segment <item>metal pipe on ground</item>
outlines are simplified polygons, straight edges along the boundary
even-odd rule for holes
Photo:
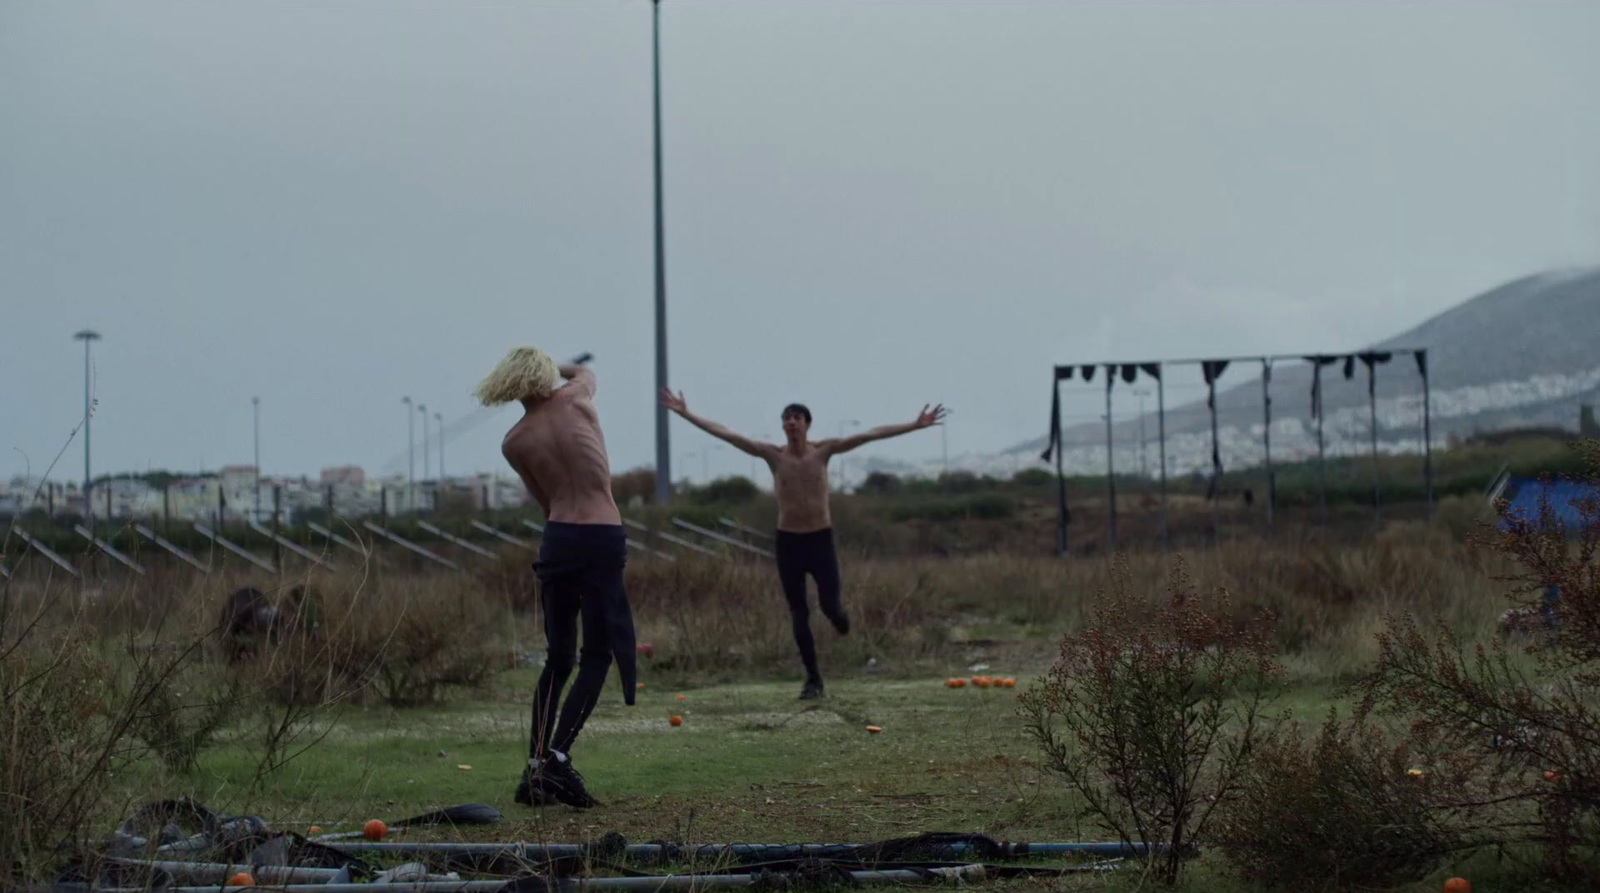
[[[628,878],[555,878],[530,877],[492,881],[425,881],[381,884],[337,883],[272,885],[271,889],[280,893],[491,893],[554,890],[564,893],[583,893],[587,891],[659,891],[749,887],[757,883],[758,876],[749,874],[725,875],[704,875],[687,874]],[[913,870],[855,871],[848,872],[856,883],[911,884],[928,882],[959,883],[982,881],[986,874],[981,864],[954,867]],[[216,893],[217,886],[169,886],[166,893]],[[99,888],[95,893],[137,893],[133,888]],[[242,891],[265,888],[239,887],[228,889]]]
[[[410,842],[379,842],[353,841],[339,844],[340,849],[353,854],[377,854],[396,857],[447,856],[478,857],[501,856],[532,860],[578,857],[602,852],[593,844],[577,844]],[[873,844],[774,844],[744,843],[677,846],[656,844],[630,844],[624,848],[623,859],[646,860],[667,857],[702,860],[756,855],[766,859],[816,858],[856,858]],[[1148,843],[1126,844],[1119,842],[998,842],[1000,857],[1083,855],[1104,857],[1148,854],[1152,848]],[[925,845],[917,850],[920,855],[989,855],[986,846],[962,842]],[[1169,844],[1155,844],[1154,851],[1165,852],[1171,848]]]

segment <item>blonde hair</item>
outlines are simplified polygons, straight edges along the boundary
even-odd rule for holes
[[[537,348],[524,346],[512,349],[477,387],[473,393],[484,406],[495,406],[514,401],[527,400],[543,400],[550,396],[559,378],[558,365],[546,354]]]

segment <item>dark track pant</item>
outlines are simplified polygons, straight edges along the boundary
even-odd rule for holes
[[[790,610],[794,637],[807,673],[807,681],[820,681],[815,645],[809,622],[810,609],[807,594],[806,578],[809,574],[817,584],[819,608],[841,634],[848,632],[849,620],[841,605],[841,582],[832,529],[805,533],[777,532],[775,538],[776,561],[781,584]]]
[[[598,701],[612,661],[615,633],[624,626],[631,631],[631,616],[622,579],[626,560],[626,538],[622,526],[549,522],[544,530],[539,558],[534,565],[541,585],[541,603],[548,646],[544,666],[534,695],[530,758],[545,759],[551,751],[568,752]],[[556,719],[562,691],[576,664],[577,677]],[[577,643],[580,620],[582,631],[581,652]]]

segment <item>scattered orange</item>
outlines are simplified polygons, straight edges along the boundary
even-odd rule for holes
[[[321,834],[322,830],[319,826],[313,825],[308,828],[308,835],[313,836]]]
[[[368,821],[364,826],[363,831],[363,835],[367,840],[374,841],[380,841],[387,835],[387,826],[382,820],[374,819]]]
[[[1545,771],[1544,776],[1545,780],[1554,783],[1560,781],[1560,775],[1553,771]]]
[[[680,693],[676,697],[677,700],[682,701],[686,700],[686,695]]]
[[[640,682],[636,685],[637,690],[643,690],[645,687],[645,683]]]
[[[240,872],[231,877],[227,882],[226,886],[241,886],[248,887],[255,886],[256,882],[252,875],[246,872]]]
[[[1016,680],[1015,677],[1007,677],[1002,681],[1005,688],[1014,688],[1016,684]]]
[[[669,718],[670,725],[677,727],[683,725],[683,720],[681,716],[674,715]]]
[[[947,680],[946,686],[952,688],[959,688],[967,686],[967,680],[960,678],[952,678]]]
[[[1472,889],[1470,882],[1466,879],[1458,877],[1454,877],[1445,881],[1444,886],[1444,893],[1471,893]]]
[[[883,728],[876,726],[870,725],[866,727],[866,731],[872,734],[877,734],[881,732]]]
[[[972,684],[981,688],[987,688],[991,687],[992,681],[991,677],[985,676],[974,676],[971,680]]]

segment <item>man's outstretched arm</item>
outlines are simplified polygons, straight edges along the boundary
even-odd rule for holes
[[[941,404],[930,409],[926,404],[916,420],[911,422],[881,426],[846,437],[826,441],[822,444],[829,454],[837,454],[847,452],[870,442],[894,437],[942,423],[948,413]]]
[[[778,451],[776,446],[757,441],[732,431],[721,424],[701,418],[688,410],[685,400],[681,392],[675,395],[668,389],[663,389],[660,396],[660,402],[669,409],[699,428],[748,454],[762,458],[769,458]]]
[[[593,396],[596,390],[597,381],[594,372],[585,365],[573,364],[558,365],[558,374],[569,382],[563,389],[575,388],[581,390],[588,396]]]

